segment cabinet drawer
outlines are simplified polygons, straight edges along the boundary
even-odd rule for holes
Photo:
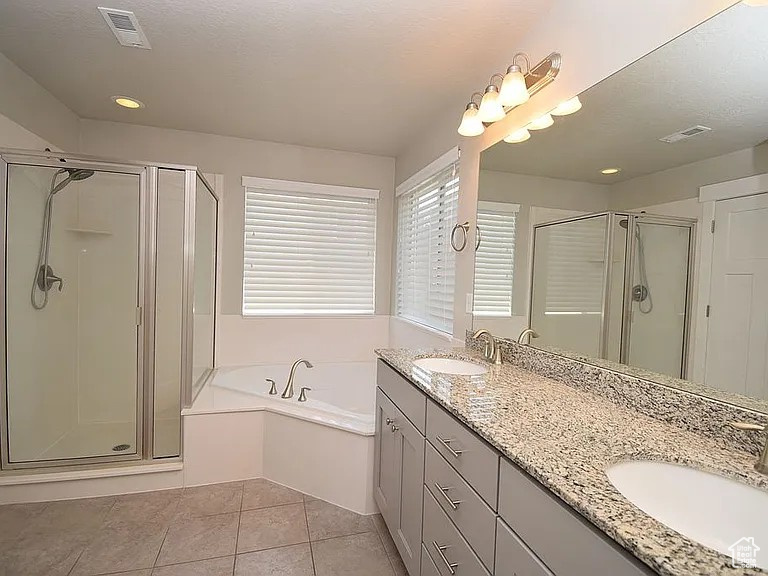
[[[451,519],[489,570],[493,569],[496,519],[496,514],[469,485],[446,461],[431,444],[427,443],[425,478],[425,484],[443,510]]]
[[[572,576],[593,576],[597,574],[609,574],[613,576],[636,576],[654,574],[650,570],[615,543],[531,478],[507,461],[502,459],[499,487],[499,512],[503,519],[552,572]]]
[[[441,576],[435,564],[422,544],[421,555],[421,576]]]
[[[552,572],[540,561],[501,519],[499,519],[496,536],[496,561],[495,576],[553,576]]]
[[[498,487],[498,476],[499,456],[493,449],[466,427],[436,404],[430,401],[427,406],[427,437],[440,454],[461,474],[493,510],[496,510]]]
[[[424,487],[424,514],[423,543],[433,560],[441,576],[489,576],[489,572],[484,568],[482,563],[448,517],[444,513],[430,492]]]
[[[426,408],[426,396],[412,384],[381,360],[377,362],[377,384],[386,394],[398,408],[414,425],[423,435],[425,430]]]

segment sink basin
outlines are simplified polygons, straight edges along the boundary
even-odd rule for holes
[[[729,548],[743,538],[753,538],[754,545],[764,550],[756,554],[758,567],[768,569],[768,492],[747,485],[718,475],[675,464],[646,461],[630,461],[614,465],[607,469],[606,474],[614,486],[638,508],[665,525],[695,541],[730,557],[732,552]]]
[[[458,359],[434,357],[416,359],[413,364],[425,370],[447,374],[471,376],[485,374],[489,369],[479,364]]]

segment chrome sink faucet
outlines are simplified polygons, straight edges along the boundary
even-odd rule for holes
[[[497,365],[502,364],[501,351],[495,339],[491,333],[484,329],[476,330],[472,337],[476,339],[485,336],[486,340],[484,351],[484,355],[485,359]]]
[[[293,363],[291,368],[287,384],[280,398],[287,399],[293,397],[294,393],[293,387],[294,385],[294,379],[296,370],[299,365],[304,364],[308,368],[313,368],[313,365],[308,361],[304,359],[300,359]]]
[[[766,443],[755,465],[755,469],[760,473],[768,475],[768,438],[766,438]],[[738,430],[749,431],[762,431],[766,430],[766,427],[758,424],[743,422],[729,422],[730,426]]]

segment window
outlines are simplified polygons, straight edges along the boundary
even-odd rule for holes
[[[606,216],[601,216],[571,222],[553,225],[538,229],[536,241],[538,250],[539,235],[545,230],[544,246],[547,256],[545,269],[546,277],[546,314],[597,314],[602,313],[603,288],[605,277]]]
[[[378,191],[334,186],[244,177],[245,197],[245,221],[243,299],[243,316],[292,315],[374,314],[374,285],[376,218]]]
[[[450,243],[452,229],[456,222],[459,184],[459,174],[458,159],[416,184],[408,188],[397,200],[396,298],[396,315],[444,332],[451,333],[453,328],[453,315],[455,259]]]
[[[513,285],[516,225],[520,205],[496,202],[478,201],[477,225],[480,239],[475,258],[474,314],[480,316],[511,317],[513,308]]]

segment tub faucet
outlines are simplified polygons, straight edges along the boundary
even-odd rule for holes
[[[760,473],[768,475],[768,438],[766,438],[766,443],[762,450],[757,462],[755,465],[755,469]],[[729,422],[730,426],[738,430],[747,431],[765,431],[766,427],[761,425],[745,422]]]
[[[476,331],[472,337],[476,339],[482,336],[486,336],[487,339],[484,350],[484,355],[485,359],[498,365],[502,363],[501,355],[501,351],[496,342],[492,334],[484,329]]]
[[[308,361],[304,359],[299,359],[292,365],[286,387],[282,393],[281,398],[286,399],[293,397],[294,393],[293,386],[294,382],[295,372],[297,368],[300,364],[304,364],[308,368],[313,368],[313,365]]]

